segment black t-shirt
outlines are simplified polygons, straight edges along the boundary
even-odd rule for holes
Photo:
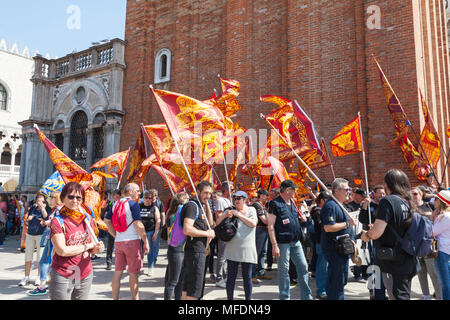
[[[388,247],[392,248],[396,247],[398,255],[396,261],[377,261],[382,272],[394,274],[411,274],[416,272],[416,258],[408,254],[402,250],[397,242],[397,238],[389,226],[391,226],[401,238],[405,235],[407,228],[405,225],[405,221],[409,216],[409,205],[407,201],[395,195],[388,195],[380,201],[377,215],[377,219],[385,221],[387,225],[381,237],[375,241],[375,248]]]
[[[344,204],[344,206],[348,211],[352,212],[356,211],[360,209],[361,205],[356,203],[355,201],[351,201],[350,203],[346,204]]]
[[[258,202],[255,202],[251,205],[256,209],[258,220],[257,226],[260,227],[267,227],[267,226],[260,218],[260,216],[266,216],[267,218],[267,212],[264,208],[262,204]]]
[[[154,231],[155,229],[156,222],[155,213],[155,207],[153,204],[148,206],[143,205],[145,204],[140,204],[140,208],[141,218],[143,224],[146,232]]]
[[[206,220],[206,218],[203,214],[203,212],[198,202],[194,200],[191,200],[183,206],[181,213],[181,219],[183,227],[184,225],[184,219],[187,218],[195,220],[193,226],[197,229],[205,231],[209,229]],[[199,253],[206,253],[207,237],[193,237],[187,236],[186,239],[185,252],[188,251]]]

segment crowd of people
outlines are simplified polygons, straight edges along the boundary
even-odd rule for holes
[[[128,269],[131,299],[139,299],[139,277],[145,274],[152,277],[161,241],[167,241],[167,266],[163,285],[165,300],[197,300],[203,298],[206,280],[214,283],[218,288],[226,290],[227,299],[233,300],[239,265],[242,271],[245,299],[251,300],[253,285],[264,285],[264,281],[277,277],[280,300],[289,300],[291,286],[296,284],[302,300],[320,299],[343,300],[345,286],[349,280],[349,269],[353,274],[353,281],[367,282],[374,271],[367,266],[374,265],[381,271],[375,274],[377,286],[368,289],[368,298],[376,300],[410,300],[412,278],[417,274],[424,299],[448,300],[450,296],[450,191],[437,186],[433,175],[429,176],[426,184],[412,187],[406,174],[400,170],[392,169],[384,175],[384,184],[364,189],[359,186],[351,187],[349,180],[337,178],[324,190],[310,191],[299,204],[294,201],[297,187],[292,180],[283,181],[279,187],[269,190],[261,189],[251,195],[225,181],[217,191],[209,181],[198,182],[195,195],[182,192],[172,196],[164,205],[155,189],[142,191],[135,183],[127,184],[123,189],[112,192],[111,199],[102,211],[102,218],[108,228],[95,237],[95,219],[91,209],[84,204],[85,194],[83,188],[76,182],[66,184],[61,192],[55,192],[47,199],[39,193],[30,205],[25,197],[1,195],[0,246],[6,235],[21,233],[25,252],[25,276],[18,285],[23,286],[30,282],[30,273],[34,250],[39,264],[36,288],[29,295],[49,295],[50,299],[87,299],[92,285],[93,275],[92,261],[106,248],[106,270],[114,270],[111,281],[113,299],[119,299],[121,276]],[[399,248],[398,236],[404,237],[415,213],[422,215],[432,222],[432,236],[437,243],[436,255],[418,258]],[[231,240],[219,239],[216,227],[233,218],[237,229]],[[278,271],[270,275],[275,257]],[[358,254],[364,255],[364,262],[354,262]],[[310,286],[311,278],[315,278],[315,293]],[[433,292],[429,288],[428,275],[432,279]],[[147,270],[142,269],[147,259]],[[118,223],[123,216],[122,228]],[[51,280],[47,285],[48,274]],[[349,268],[350,261],[355,263]]]

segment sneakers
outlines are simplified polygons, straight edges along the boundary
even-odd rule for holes
[[[217,281],[216,280],[216,276],[213,274],[211,274],[210,277],[210,282],[212,283],[216,283]]]
[[[111,263],[107,263],[106,270],[112,270],[112,268]]]
[[[150,278],[153,274],[153,268],[148,268],[147,273],[147,274]]]
[[[22,287],[28,284],[29,282],[30,284],[30,280],[29,277],[27,277],[23,278],[19,283],[18,286],[21,287]]]
[[[43,295],[47,294],[48,292],[47,288],[43,289],[40,289],[39,287],[37,288],[36,288],[32,291],[28,292],[28,295],[32,296]]]
[[[222,288],[226,288],[226,285],[224,280],[223,279],[221,280],[217,282],[216,281],[216,286]]]
[[[96,261],[101,259],[102,258],[97,256],[97,255],[93,255],[95,256],[91,257],[91,261]]]
[[[256,277],[257,279],[268,280],[272,280],[272,277],[268,275],[264,274],[263,275],[259,275]]]
[[[34,283],[35,286],[40,286],[40,280],[41,279],[37,278]]]
[[[254,284],[258,284],[262,282],[262,281],[257,278],[252,278],[252,283]]]
[[[327,300],[327,296],[326,293],[321,293],[323,294],[317,294],[316,297],[317,300]]]
[[[428,295],[423,295],[422,300],[431,300],[430,296]]]

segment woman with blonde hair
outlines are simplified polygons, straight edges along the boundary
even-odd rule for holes
[[[442,292],[442,300],[450,300],[450,190],[443,190],[438,193],[435,199],[435,205],[436,209],[433,213],[432,218],[433,222],[432,235],[438,242],[438,256],[435,261],[435,265]]]
[[[47,276],[50,270],[50,266],[52,261],[53,251],[53,247],[49,241],[50,233],[50,227],[52,219],[58,214],[62,206],[62,202],[60,198],[60,192],[53,192],[48,198],[48,202],[49,206],[52,210],[52,213],[49,215],[48,220],[41,221],[41,225],[47,227],[42,236],[41,244],[44,248],[44,250],[40,260],[40,283],[38,287],[32,291],[27,294],[34,296],[35,295],[43,295],[47,294]]]

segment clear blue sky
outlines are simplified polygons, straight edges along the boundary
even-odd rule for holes
[[[49,53],[51,58],[60,57],[70,53],[74,50],[81,51],[90,47],[92,42],[99,42],[100,40],[117,38],[124,39],[126,8],[126,0],[3,0],[0,7],[0,42],[3,38],[10,48],[14,42],[18,44],[20,54],[26,45],[32,54],[36,49],[44,56]]]

